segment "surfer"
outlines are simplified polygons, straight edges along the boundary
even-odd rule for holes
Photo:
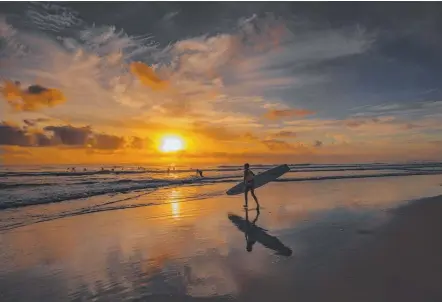
[[[251,191],[251,194],[257,205],[257,208],[261,207],[260,206],[258,202],[258,200],[254,192],[254,178],[255,174],[250,170],[250,166],[247,162],[244,166],[244,174],[245,194],[245,203],[244,207],[247,208],[248,206],[248,192]]]
[[[201,177],[204,177],[203,174],[202,170],[196,169],[197,177],[199,173],[200,178]]]

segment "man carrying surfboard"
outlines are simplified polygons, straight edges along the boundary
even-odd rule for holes
[[[255,188],[254,179],[255,174],[250,170],[250,166],[247,162],[244,166],[244,172],[245,198],[245,203],[244,207],[247,208],[248,206],[248,192],[250,191],[252,196],[256,203],[258,209],[260,206],[258,200],[254,192],[254,186]]]

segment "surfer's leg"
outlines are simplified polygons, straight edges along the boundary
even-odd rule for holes
[[[245,202],[244,207],[248,207],[248,194],[249,188],[250,187],[246,186],[245,191],[245,196],[244,194],[245,200]]]
[[[251,190],[251,194],[254,199],[256,203],[258,208],[260,207],[258,200],[254,192],[254,188],[252,186]]]

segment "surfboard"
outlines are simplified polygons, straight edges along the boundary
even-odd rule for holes
[[[254,180],[255,185],[255,189],[260,187],[268,183],[269,182],[273,181],[284,174],[290,170],[289,166],[285,164],[270,169],[265,171],[262,173],[255,175]],[[242,181],[236,185],[228,190],[226,193],[228,195],[235,195],[239,194],[244,193],[245,189],[245,186],[243,181]]]

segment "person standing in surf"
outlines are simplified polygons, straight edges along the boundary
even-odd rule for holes
[[[247,208],[248,206],[248,192],[250,191],[252,196],[256,203],[257,205],[258,210],[260,206],[258,200],[254,192],[254,178],[255,174],[250,170],[250,166],[247,162],[244,166],[244,175],[245,195],[245,203],[244,207]]]

